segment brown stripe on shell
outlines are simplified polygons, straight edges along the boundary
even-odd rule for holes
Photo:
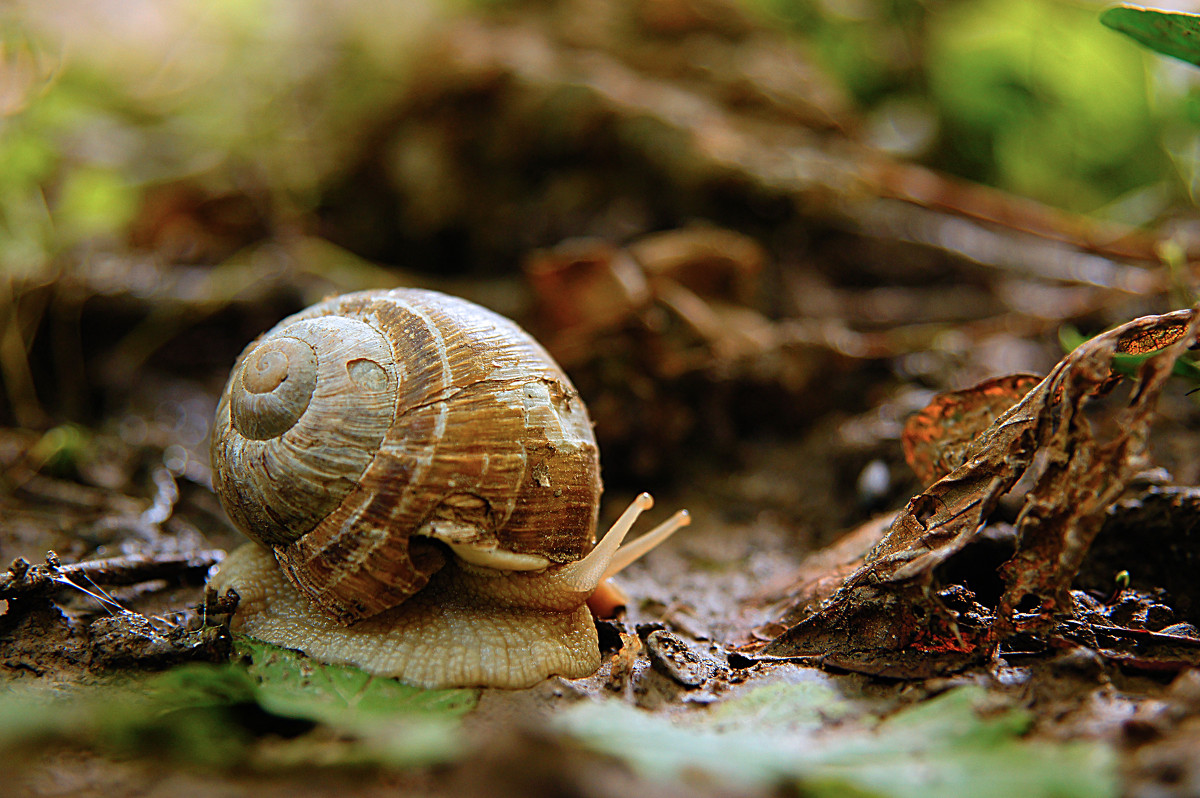
[[[388,294],[372,293],[345,296],[333,310],[339,314],[357,317],[385,332],[407,375],[396,396],[396,418],[354,492],[313,530],[277,554],[290,579],[316,603],[345,622],[370,616],[401,602],[424,586],[441,562],[427,561],[424,569],[411,559],[409,538],[416,529],[415,521],[429,512],[430,499],[422,488],[444,429],[448,407],[435,399],[450,392],[455,381],[438,326],[407,303],[387,303]],[[387,452],[387,440],[403,439],[399,452]]]

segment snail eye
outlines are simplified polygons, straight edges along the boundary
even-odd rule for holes
[[[388,376],[384,368],[374,361],[363,358],[350,360],[346,367],[350,379],[356,387],[365,392],[375,393],[385,390],[388,386]]]

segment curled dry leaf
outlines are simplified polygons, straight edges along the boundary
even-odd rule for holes
[[[928,406],[908,419],[902,437],[905,459],[919,478],[926,483],[931,483],[945,476],[963,463],[971,443],[1001,415],[1015,404],[1044,378],[1035,375],[1017,374],[990,379],[968,389],[938,394]]]
[[[1107,511],[1137,471],[1144,468],[1154,406],[1176,360],[1196,337],[1200,316],[1192,310],[1141,318],[1093,339],[1071,352],[1016,404],[945,463],[953,468],[902,509],[883,539],[825,603],[767,645],[766,655],[814,657],[837,667],[900,678],[919,678],[952,670],[988,656],[1013,632],[1049,632],[1056,612],[1070,611],[1068,589]],[[999,500],[1033,466],[1035,478],[1018,519],[1015,553],[1000,569],[1004,585],[994,608],[984,606],[967,585],[940,585],[935,571],[977,538]],[[1161,350],[1143,365],[1127,406],[1117,411],[1109,432],[1101,436],[1086,412],[1089,404],[1109,393],[1122,377],[1112,369],[1113,354]],[[979,400],[945,400],[916,427],[932,430],[939,413],[949,408],[968,416],[987,411],[986,388]],[[922,464],[935,474],[944,458],[925,455]],[[985,383],[1001,393],[1021,383],[1020,377],[1006,387]],[[1034,610],[1017,616],[1017,606]]]

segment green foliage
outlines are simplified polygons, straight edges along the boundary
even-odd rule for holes
[[[82,239],[90,236],[122,231],[136,212],[139,195],[119,171],[88,166],[74,170],[63,178],[58,206],[58,224],[64,236],[70,239]]]
[[[324,185],[356,155],[359,139],[407,87],[415,44],[449,9],[443,4],[413,0],[384,4],[364,2],[328,4],[312,0],[226,1],[144,4],[111,14],[103,4],[76,4],[71,14],[40,12],[36,3],[0,12],[0,72],[5,76],[0,111],[0,277],[25,277],[48,268],[58,255],[81,245],[125,236],[149,186],[186,179],[216,193],[236,187],[269,197],[279,214],[303,213],[314,206]]]
[[[1094,12],[1087,8],[1048,0],[980,0],[948,8],[930,20],[927,68],[931,93],[942,114],[945,129],[943,157],[962,171],[1015,192],[1075,210],[1088,211],[1160,176],[1167,166],[1146,94],[1147,76],[1143,58],[1135,48],[1126,47],[1094,23]]]
[[[738,786],[771,786],[787,782],[803,795],[914,798],[966,795],[998,798],[1016,795],[1097,798],[1117,795],[1114,757],[1105,747],[1092,743],[1056,743],[1021,739],[1031,722],[1028,712],[997,704],[995,697],[978,688],[960,688],[900,712],[868,728],[817,734],[814,718],[847,716],[849,707],[830,687],[811,683],[767,686],[725,703],[713,713],[673,722],[613,702],[583,705],[566,714],[561,726],[588,748],[625,759],[645,775],[666,780],[700,773]],[[766,701],[757,692],[770,691]]]
[[[235,654],[256,686],[256,699],[269,711],[286,716],[337,723],[353,723],[368,717],[402,714],[424,714],[456,717],[472,710],[478,697],[478,691],[471,689],[430,690],[405,684],[393,679],[373,676],[352,666],[324,664],[293,651],[246,637],[236,637]]]
[[[1099,19],[1105,25],[1128,36],[1143,45],[1162,54],[1174,57],[1200,67],[1200,16],[1179,12],[1170,12],[1137,7],[1122,6],[1106,9]]]
[[[699,775],[737,786],[770,787],[786,784],[808,795],[922,798],[933,795],[1104,797],[1116,792],[1113,755],[1100,744],[1024,740],[1032,716],[981,688],[961,688],[879,719],[861,701],[846,700],[819,675],[809,682],[765,684],[699,713],[685,713],[674,720],[640,711],[616,699],[573,705],[552,721],[567,743],[619,758],[647,776],[666,780]],[[351,667],[324,665],[290,651],[240,637],[233,665],[186,665],[158,675],[46,695],[29,689],[9,689],[0,699],[0,754],[16,755],[51,742],[68,742],[115,756],[151,756],[221,768],[237,766],[264,769],[323,766],[405,767],[457,761],[470,752],[459,734],[461,717],[476,706],[478,690],[425,690],[371,676]]]
[[[904,0],[862,0],[849,5],[810,0],[750,0],[780,24],[789,27],[860,102],[867,117],[867,128],[883,146],[906,141],[897,154],[921,159],[934,167],[1074,211],[1099,212],[1133,223],[1149,222],[1171,199],[1180,199],[1172,169],[1189,173],[1193,160],[1183,155],[1173,164],[1168,150],[1186,151],[1176,129],[1188,112],[1183,87],[1158,81],[1142,51],[1097,25],[1093,6],[1072,0],[978,0],[933,4]],[[891,134],[901,128],[931,132],[897,137]]]
[[[56,696],[15,688],[0,698],[0,749],[12,750],[51,741],[66,741],[122,756],[138,754],[219,766],[290,767],[316,764],[409,766],[451,761],[463,752],[456,736],[460,717],[474,707],[478,693],[472,690],[425,690],[367,674],[352,667],[324,665],[294,652],[242,638],[236,644],[239,663],[224,665],[185,665],[159,675],[138,678],[116,685],[76,688]]]
[[[818,0],[747,0],[748,4],[761,10],[766,17],[795,32],[822,65],[836,76],[852,95],[868,106],[874,106],[888,96],[919,90],[921,66],[919,54],[926,9],[921,0],[867,0],[851,3],[835,3]]]
[[[39,470],[56,475],[68,475],[73,474],[79,461],[87,457],[95,445],[91,433],[85,428],[71,424],[65,424],[47,430],[29,450],[27,454],[28,462]]]

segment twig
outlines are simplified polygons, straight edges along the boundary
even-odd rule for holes
[[[224,558],[224,551],[208,550],[184,554],[169,555],[153,554],[135,554],[64,565],[59,563],[57,554],[48,551],[46,565],[32,565],[23,558],[16,558],[5,573],[0,574],[0,599],[16,599],[51,593],[66,587],[78,587],[73,580],[77,578],[96,585],[129,585],[157,579],[172,578],[194,572],[204,572]]]

